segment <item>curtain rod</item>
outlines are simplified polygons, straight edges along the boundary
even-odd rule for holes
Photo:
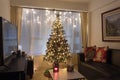
[[[39,8],[35,7],[25,6],[15,6],[16,7],[25,8],[32,9],[45,10],[56,11],[67,12],[71,12],[80,13],[80,11],[76,10],[64,9],[52,8],[41,8],[37,7]],[[88,11],[84,11],[82,12],[86,12]],[[10,6],[13,7],[14,7],[14,6]]]

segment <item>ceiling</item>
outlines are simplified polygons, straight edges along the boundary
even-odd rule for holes
[[[74,2],[79,3],[77,2],[82,3],[89,3],[93,0],[57,0],[60,1],[70,2]]]

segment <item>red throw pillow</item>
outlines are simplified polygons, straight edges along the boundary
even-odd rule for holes
[[[96,53],[93,59],[93,61],[97,62],[101,62],[105,63],[107,59],[107,52],[108,48],[106,47],[100,47],[96,48]]]
[[[86,47],[84,51],[85,59],[85,61],[93,61],[94,56],[96,52],[96,46],[91,46],[93,47]]]

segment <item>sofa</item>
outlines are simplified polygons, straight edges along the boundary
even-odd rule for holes
[[[85,59],[84,53],[82,53],[78,54],[79,59],[78,62],[78,71],[82,74],[88,79],[86,80],[120,80],[120,50],[118,49],[108,49],[107,52],[107,59],[106,63],[92,61],[86,62]]]

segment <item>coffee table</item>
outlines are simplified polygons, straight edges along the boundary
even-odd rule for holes
[[[86,80],[86,78],[76,70],[75,71],[75,68],[73,72],[67,72],[66,68],[62,68],[64,69],[59,69],[59,72],[55,72],[54,74],[52,69],[50,70],[49,71],[51,76],[53,80],[76,80],[74,79],[82,80]]]

